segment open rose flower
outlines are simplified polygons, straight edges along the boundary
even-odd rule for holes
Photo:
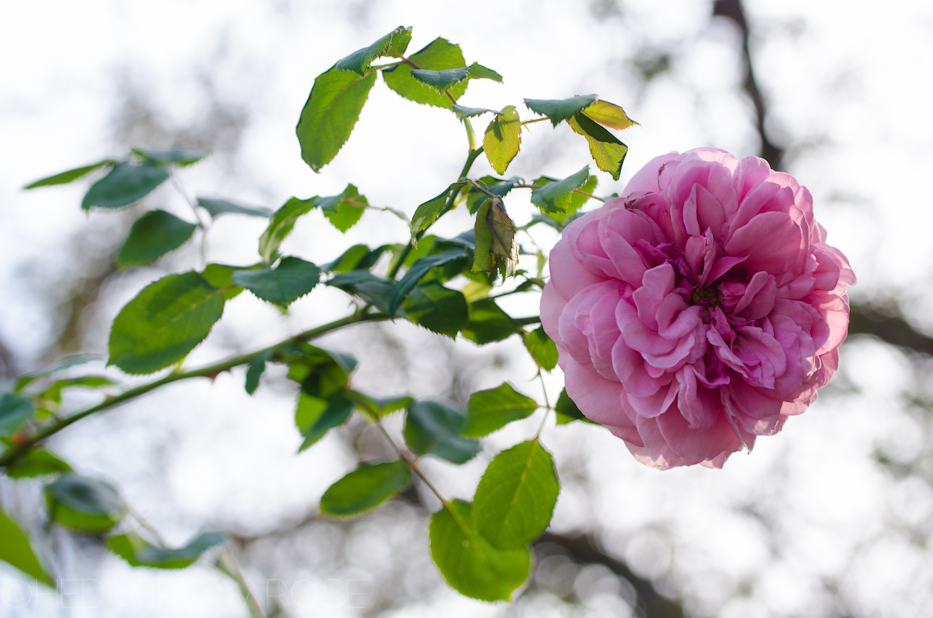
[[[588,418],[602,424],[622,439],[640,462],[659,468],[697,464],[720,468],[731,453],[753,446],[756,436],[778,433],[789,416],[802,413],[817,397],[817,390],[828,382],[838,365],[838,347],[846,337],[849,312],[847,290],[856,280],[843,253],[825,243],[826,231],[813,218],[811,194],[788,174],[772,171],[766,161],[753,156],[740,161],[724,151],[706,148],[658,156],[638,172],[627,186],[625,198],[615,198],[569,224],[550,255],[551,277],[540,300],[543,328],[557,344],[568,394]]]

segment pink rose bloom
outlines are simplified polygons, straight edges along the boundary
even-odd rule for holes
[[[740,161],[724,151],[705,148],[656,157],[637,173],[626,188],[627,197],[613,199],[569,224],[550,255],[551,276],[541,299],[541,324],[558,346],[568,394],[583,413],[622,439],[639,462],[659,468],[698,464],[720,468],[732,452],[752,449],[756,436],[778,433],[789,416],[803,413],[838,367],[838,347],[846,337],[849,312],[847,289],[856,279],[843,253],[825,243],[826,231],[813,218],[811,194],[790,175],[772,171],[765,160],[753,156]]]

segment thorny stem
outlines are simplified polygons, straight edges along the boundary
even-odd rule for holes
[[[358,312],[344,318],[310,329],[265,348],[233,357],[211,365],[186,371],[175,371],[161,378],[127,390],[120,394],[106,399],[101,403],[66,417],[43,428],[0,455],[0,467],[5,467],[16,461],[38,443],[59,432],[74,423],[86,417],[129,401],[167,384],[192,378],[207,377],[212,378],[221,373],[241,365],[247,364],[262,354],[275,351],[293,342],[311,340],[325,334],[356,323],[388,320],[389,316],[384,313],[366,313]]]

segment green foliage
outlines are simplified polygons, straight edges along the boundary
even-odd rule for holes
[[[418,401],[409,406],[404,431],[405,440],[411,450],[418,455],[426,455],[430,454],[460,465],[473,458],[479,450],[479,442],[473,439],[462,437],[461,432],[467,420],[463,413],[442,403],[431,401]]]
[[[9,436],[13,434],[35,413],[36,407],[32,399],[13,393],[6,393],[0,399],[0,436]]]
[[[555,127],[562,121],[570,119],[574,115],[598,100],[597,95],[593,94],[592,95],[576,96],[566,99],[558,100],[524,99],[526,106],[537,114],[547,117]]]
[[[525,345],[532,357],[539,366],[546,371],[551,371],[556,367],[558,359],[558,351],[556,345],[545,332],[542,326],[523,337]]]
[[[376,72],[363,75],[334,67],[316,78],[308,99],[302,111],[296,130],[301,149],[302,159],[316,172],[333,159],[348,139],[358,119],[370,91],[376,80]]]
[[[8,477],[17,479],[30,478],[72,471],[71,466],[66,462],[48,450],[39,448],[32,450],[5,468],[5,473]]]
[[[470,77],[469,69],[465,67],[449,69],[439,71],[422,69],[412,69],[410,75],[419,81],[424,83],[441,92],[445,92],[455,85],[463,82]]]
[[[545,213],[566,213],[570,207],[574,189],[582,187],[589,178],[589,168],[585,167],[578,172],[568,177],[558,181],[551,181],[532,191],[531,202]]]
[[[362,196],[354,185],[348,184],[346,188],[341,194],[333,196],[316,198],[313,206],[320,207],[327,218],[339,231],[345,232],[354,225],[361,217],[368,202],[365,196]]]
[[[401,57],[407,49],[412,36],[411,32],[412,28],[400,26],[367,47],[362,48],[340,60],[336,63],[335,68],[339,70],[355,72],[361,76],[365,74],[374,60],[382,56]]]
[[[473,514],[476,529],[494,547],[501,550],[518,549],[542,534],[550,522],[559,491],[559,484],[551,456],[536,439],[521,443],[497,455],[489,465],[478,485],[474,499]]]
[[[197,197],[197,204],[206,210],[212,218],[216,218],[224,214],[239,214],[258,217],[268,217],[272,214],[267,208],[245,206],[229,200],[213,198]]]
[[[110,356],[108,364],[113,365],[130,374],[152,373],[181,360],[208,335],[214,324],[222,315],[225,301],[222,291],[211,285],[195,271],[167,276],[147,286],[120,311],[113,323],[109,344]]]
[[[476,249],[474,255],[473,272],[499,272],[505,278],[514,274],[518,260],[519,245],[515,238],[515,226],[503,207],[502,200],[497,197],[483,202],[480,206],[476,216],[474,231],[476,244]]]
[[[497,72],[475,62],[468,67],[469,73],[469,77],[473,79],[489,79],[501,83],[503,82],[503,77]]]
[[[470,398],[468,406],[466,424],[461,432],[464,437],[483,437],[497,430],[514,421],[529,417],[539,407],[536,401],[515,391],[509,383],[503,383],[498,387],[473,393]]]
[[[116,208],[128,205],[146,196],[169,177],[169,170],[163,165],[149,160],[145,160],[139,163],[123,162],[116,163],[108,174],[93,184],[85,195],[82,202],[82,209],[87,210],[93,207],[106,208]]]
[[[303,392],[300,396],[296,413],[296,422],[304,439],[299,448],[299,452],[308,448],[324,437],[329,430],[342,424],[349,418],[355,403],[343,392],[338,392],[325,399],[307,394]]]
[[[198,225],[183,220],[163,210],[153,210],[145,214],[132,225],[128,236],[117,255],[117,264],[118,268],[147,264],[184,245],[192,236]]]
[[[396,311],[414,287],[434,268],[461,260],[465,260],[468,256],[467,250],[456,247],[439,253],[418,259],[408,270],[403,278],[393,286],[389,302],[388,311],[390,315],[394,317]]]
[[[14,391],[19,392],[32,383],[37,380],[66,369],[100,359],[97,355],[83,354],[65,358],[51,365],[35,371],[19,376],[14,385]]]
[[[515,590],[523,584],[529,575],[531,567],[530,553],[526,547],[504,551],[495,549],[475,531],[471,504],[458,500],[446,503],[444,508],[432,515],[429,530],[429,536],[432,556],[441,573],[450,586],[465,596],[486,601],[508,601]]]
[[[135,148],[131,151],[146,160],[162,165],[167,165],[172,164],[182,167],[190,165],[203,159],[207,154],[206,152],[190,149],[147,149]]]
[[[532,221],[536,222],[543,222],[560,231],[571,221],[576,217],[579,210],[590,198],[598,183],[598,177],[591,174],[578,190],[571,192],[569,203],[564,211],[541,211],[545,214],[536,214]],[[542,176],[534,181],[534,185],[545,185],[557,180],[546,176]]]
[[[465,192],[467,207],[471,214],[477,213],[483,202],[489,199],[489,192],[501,198],[505,198],[508,193],[518,184],[522,181],[516,176],[506,180],[491,176],[485,176],[475,181],[485,189],[485,192],[471,185],[466,187]]]
[[[232,282],[248,290],[260,299],[268,301],[285,309],[293,302],[311,291],[318,284],[320,277],[320,270],[316,265],[296,257],[284,257],[274,269],[264,265],[260,270],[242,270],[232,273]]]
[[[591,422],[582,413],[574,402],[570,398],[564,388],[562,390],[555,405],[557,424],[566,424],[576,420]]]
[[[389,299],[393,289],[391,283],[388,279],[374,275],[367,270],[354,270],[347,273],[338,274],[325,283],[329,286],[336,287],[361,299],[365,302],[385,312],[389,312]]]
[[[328,488],[321,498],[320,509],[323,514],[343,517],[356,515],[374,508],[397,493],[407,485],[410,479],[410,472],[408,466],[400,460],[375,464],[362,464],[355,470],[347,474]]]
[[[244,289],[233,284],[232,278],[234,273],[243,270],[257,270],[263,266],[260,264],[248,267],[240,267],[213,263],[207,265],[201,273],[201,275],[208,283],[214,287],[222,290],[225,300],[229,300],[240,294]]]
[[[113,553],[122,558],[131,566],[164,569],[181,569],[190,566],[207,550],[225,542],[227,537],[221,532],[207,532],[199,535],[180,548],[176,549],[169,549],[156,546],[146,541],[133,532],[125,534],[115,535],[108,538],[106,544]]]
[[[462,331],[463,336],[477,344],[481,345],[505,339],[514,334],[522,331],[521,326],[510,316],[505,312],[490,298],[470,303],[469,321]]]
[[[454,103],[451,98],[455,100],[463,95],[467,87],[467,79],[453,85],[443,93],[412,76],[412,69],[440,71],[467,67],[459,45],[453,44],[443,38],[439,37],[409,58],[414,67],[409,64],[399,64],[383,70],[383,76],[386,83],[391,89],[403,97],[417,103],[450,109]]]
[[[82,532],[95,533],[106,531],[121,521],[127,509],[115,489],[110,485],[102,481],[77,475],[69,472],[62,475],[45,488],[50,514],[57,523]]]
[[[509,105],[502,109],[501,113],[495,116],[486,129],[483,142],[484,151],[491,166],[500,174],[504,173],[520,149],[522,125],[515,106]]]
[[[627,146],[608,131],[583,114],[577,114],[568,121],[575,132],[585,137],[588,143],[590,152],[599,169],[610,173],[614,180],[619,180],[621,168],[628,150]]]
[[[43,567],[36,555],[27,536],[17,524],[7,515],[0,510],[0,537],[3,541],[0,545],[0,559],[24,573],[49,586],[54,586],[55,583]]]
[[[447,288],[437,281],[429,281],[420,284],[411,290],[402,306],[407,316],[411,321],[439,334],[455,338],[460,329],[464,327],[468,321],[469,311],[467,301],[461,292]]]
[[[96,163],[72,169],[47,177],[37,180],[25,186],[24,190],[56,185],[67,184],[79,179],[96,170],[106,166],[114,165],[117,162],[107,159]]]
[[[268,360],[273,356],[274,352],[269,350],[258,355],[249,363],[246,375],[244,388],[248,394],[252,395],[258,387],[260,379],[265,370]]]
[[[463,119],[484,114],[485,113],[501,114],[502,112],[495,110],[483,108],[477,108],[458,105],[453,105],[451,109],[454,111],[458,118]]]
[[[622,107],[602,100],[597,100],[582,110],[582,114],[592,120],[604,126],[619,130],[624,130],[638,123],[630,119],[625,112]]]
[[[433,224],[442,213],[447,201],[451,190],[449,186],[441,194],[430,200],[419,205],[412,218],[411,225],[411,232],[413,238]]]
[[[279,246],[290,233],[299,218],[310,211],[315,205],[315,197],[304,200],[292,197],[272,215],[268,226],[260,237],[259,244],[259,255],[266,264],[273,262],[278,253]]]

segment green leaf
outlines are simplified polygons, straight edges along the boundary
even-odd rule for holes
[[[524,99],[525,105],[530,109],[540,115],[547,116],[555,127],[562,121],[570,119],[574,114],[591,105],[599,99],[596,94],[579,96],[576,96],[567,99],[553,100]]]
[[[208,212],[212,218],[216,218],[221,215],[226,214],[239,214],[258,217],[268,217],[272,214],[268,209],[259,207],[248,207],[228,200],[212,198],[197,197],[197,204]]]
[[[272,215],[268,226],[261,236],[259,242],[259,254],[264,262],[271,263],[277,255],[279,246],[291,232],[298,218],[309,212],[315,205],[316,198],[311,198],[304,200],[292,197]]]
[[[66,389],[79,387],[83,388],[98,389],[103,387],[116,385],[117,383],[111,379],[105,376],[100,376],[90,375],[58,380],[49,385],[38,397],[41,400],[52,401],[60,405],[62,397],[61,392]]]
[[[337,62],[334,68],[344,71],[351,71],[363,76],[374,60],[382,56],[402,57],[407,48],[410,41],[412,28],[400,26],[388,34],[382,37],[369,46],[358,50]]]
[[[582,110],[582,113],[594,121],[604,126],[619,130],[624,130],[638,123],[630,119],[625,112],[622,107],[602,100],[598,100],[593,103]]]
[[[121,269],[150,263],[185,244],[192,236],[198,225],[190,223],[162,210],[153,210],[145,214],[132,225],[127,238],[117,255],[117,266]]]
[[[383,70],[383,76],[387,85],[402,97],[417,103],[430,105],[451,110],[453,103],[445,94],[411,76],[413,67],[407,64],[400,64]],[[466,67],[459,45],[452,44],[443,38],[437,38],[424,48],[410,56],[410,60],[420,69],[438,71]],[[447,92],[456,100],[466,91],[468,81],[465,80],[452,86]]]
[[[413,288],[402,305],[408,318],[413,322],[422,326],[434,332],[454,338],[460,330],[467,324],[469,313],[467,301],[461,292],[447,288],[437,281],[427,281]]]
[[[521,443],[497,455],[488,466],[478,485],[474,499],[473,516],[477,531],[494,547],[501,550],[520,548],[540,536],[549,525],[560,488],[552,457],[536,439]]]
[[[0,547],[0,559],[26,574],[49,586],[54,586],[55,583],[43,567],[32,547],[28,537],[16,523],[2,511],[0,511],[0,539],[4,539]]]
[[[610,173],[614,180],[619,180],[621,170],[628,148],[611,133],[582,114],[577,114],[568,121],[574,132],[584,136],[588,142],[590,153],[600,170]]]
[[[17,479],[24,478],[29,478],[72,471],[71,466],[53,453],[45,449],[35,449],[27,452],[5,468],[4,472],[8,477]]]
[[[483,108],[476,108],[457,105],[453,105],[451,109],[462,120],[466,118],[480,115],[486,113],[491,113],[499,115],[503,112],[495,110]]]
[[[261,264],[245,267],[232,266],[214,263],[207,265],[200,275],[215,288],[222,289],[224,298],[229,300],[237,296],[243,291],[242,287],[234,285],[232,279],[233,273],[243,270],[257,270],[263,267]]]
[[[96,163],[69,170],[47,177],[37,180],[25,186],[23,190],[28,190],[48,186],[67,184],[79,179],[93,171],[105,166],[110,166],[117,162],[107,159]]]
[[[469,66],[469,77],[472,79],[489,79],[501,83],[503,82],[503,77],[495,71],[475,62]]]
[[[270,350],[260,354],[251,361],[248,366],[245,381],[245,389],[248,394],[252,395],[258,387],[260,379],[265,370],[267,361],[271,358],[274,352]]]
[[[222,291],[212,286],[195,271],[180,274],[170,275],[147,286],[119,312],[113,323],[109,341],[110,357],[108,363],[130,374],[142,374],[155,372],[182,359],[208,335],[214,324],[222,315],[225,301]]]
[[[247,289],[259,298],[277,305],[285,309],[294,301],[308,293],[316,286],[320,279],[320,271],[316,265],[296,257],[290,256],[282,259],[274,269],[266,266],[259,270],[242,270],[232,273],[232,283]]]
[[[367,270],[356,270],[346,273],[338,274],[325,283],[329,286],[336,287],[362,299],[364,302],[368,303],[385,312],[389,312],[389,299],[392,292],[392,284],[388,279],[374,275]]]
[[[524,342],[527,349],[539,367],[549,372],[556,367],[558,359],[558,351],[556,345],[545,332],[542,326],[527,334],[524,338]]]
[[[470,315],[468,323],[462,330],[463,336],[479,345],[502,340],[522,330],[520,326],[491,299],[485,299],[470,304]]]
[[[351,271],[357,268],[357,264],[370,253],[370,248],[364,244],[355,244],[350,247],[335,260],[326,264],[320,265],[321,271],[343,273]]]
[[[494,117],[486,129],[483,142],[485,154],[491,166],[500,174],[504,173],[520,149],[522,125],[515,106],[510,105],[503,108],[501,114]]]
[[[152,162],[163,165],[174,164],[181,167],[189,165],[199,161],[205,157],[207,153],[202,151],[191,149],[147,149],[135,148],[131,150],[136,154]]]
[[[588,194],[592,194],[597,186],[598,180],[597,176],[590,175],[587,179],[579,188],[580,192],[574,191],[570,193],[570,197],[569,204],[565,211],[548,211],[543,215],[537,214],[533,217],[533,221],[538,222],[543,222],[551,226],[560,231],[570,222],[578,216],[578,211],[590,198]],[[555,181],[555,179],[543,176],[535,180],[533,184],[541,186]]]
[[[406,442],[411,450],[418,455],[434,455],[456,464],[461,464],[473,458],[479,450],[479,441],[462,437],[460,433],[467,419],[460,411],[438,402],[430,401],[418,401],[409,406],[404,432]]]
[[[526,418],[532,414],[539,406],[536,401],[515,391],[509,383],[504,383],[496,388],[476,392],[471,395],[468,407],[466,424],[461,432],[463,436],[476,438],[485,436],[497,430],[514,421]]]
[[[84,355],[78,355],[65,358],[58,362],[51,365],[18,377],[14,385],[14,391],[19,392],[30,384],[39,379],[60,371],[96,360],[100,360],[103,358],[97,355],[88,354]]]
[[[301,148],[302,159],[316,172],[333,159],[349,138],[376,78],[376,72],[363,76],[353,72],[332,68],[316,78],[308,99],[301,113],[296,132]]]
[[[296,413],[296,423],[305,439],[299,448],[300,452],[311,446],[322,438],[331,429],[340,425],[348,419],[354,407],[354,402],[343,392],[335,393],[326,400],[301,392]]]
[[[350,395],[355,399],[359,408],[368,413],[375,419],[399,410],[405,409],[415,401],[411,396],[401,396],[385,398],[379,398],[373,397],[358,391],[353,390]]]
[[[565,213],[570,207],[574,189],[581,188],[589,177],[589,168],[585,167],[576,173],[561,180],[549,182],[531,192],[531,202],[544,212]]]
[[[467,251],[461,248],[453,248],[439,253],[418,259],[408,270],[403,278],[393,286],[388,309],[390,316],[394,317],[398,308],[418,282],[433,268],[469,257]]]
[[[192,564],[207,550],[226,541],[226,536],[219,532],[211,532],[203,533],[190,541],[183,547],[176,549],[168,549],[152,545],[136,534],[132,533],[110,536],[105,543],[113,553],[122,558],[131,566],[165,569],[179,569],[188,567]]]
[[[114,488],[110,485],[99,480],[81,476],[70,472],[64,474],[44,489],[49,502],[50,513],[55,521],[70,528],[91,533],[104,531],[116,525],[125,515],[126,507]]]
[[[9,436],[14,434],[34,413],[36,409],[35,403],[32,399],[13,393],[6,393],[0,399],[0,436]]]
[[[411,225],[411,233],[413,238],[433,224],[441,214],[447,202],[450,191],[450,186],[442,192],[442,193],[428,201],[418,206],[412,218]]]
[[[331,223],[341,232],[345,232],[359,221],[368,203],[367,198],[361,195],[354,185],[348,184],[344,191],[339,195],[315,198],[314,205],[320,208]]]
[[[509,601],[513,592],[525,582],[531,570],[531,557],[527,547],[505,551],[497,550],[475,531],[471,505],[460,500],[453,500],[431,516],[429,535],[432,556],[440,571],[450,586],[465,596],[485,601]]]
[[[325,514],[343,517],[356,515],[374,508],[397,493],[407,485],[410,479],[410,471],[407,465],[400,460],[375,464],[363,464],[330,486],[323,495],[320,502],[320,511]]]
[[[557,424],[566,424],[576,420],[587,422],[592,422],[584,416],[575,403],[571,400],[567,394],[566,389],[563,389],[561,392],[555,405],[555,409],[557,418]]]
[[[482,203],[477,213],[474,229],[476,242],[476,249],[474,255],[473,272],[490,272],[499,271],[504,278],[513,275],[517,266],[519,245],[515,238],[515,227],[503,206],[502,200],[496,197]]]
[[[502,179],[491,176],[484,176],[476,182],[481,185],[489,192],[503,198],[518,184],[522,182],[520,178],[514,177],[507,180]],[[490,198],[488,194],[472,186],[465,188],[467,207],[471,214],[476,214],[483,202]]]
[[[419,81],[429,85],[440,92],[445,92],[455,85],[465,81],[469,78],[469,69],[465,67],[449,69],[439,71],[423,69],[411,69],[411,76]]]
[[[157,187],[169,177],[169,172],[165,166],[147,160],[141,163],[117,162],[108,174],[93,184],[85,195],[82,202],[82,209],[87,210],[93,207],[108,208],[116,208],[128,205],[144,197]]]

